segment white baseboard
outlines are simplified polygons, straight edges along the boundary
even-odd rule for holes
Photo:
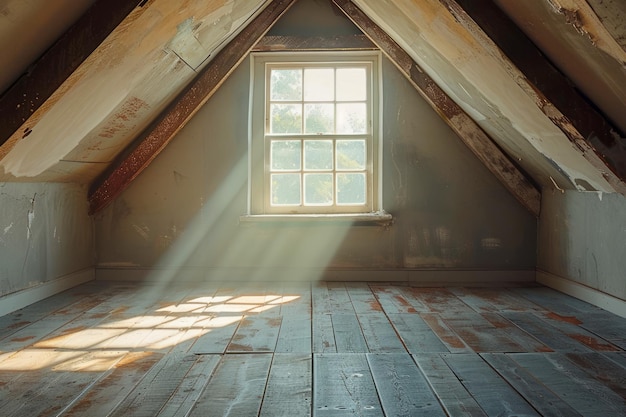
[[[620,316],[626,318],[626,301],[595,289],[576,282],[545,271],[537,270],[537,282],[596,306]]]
[[[95,272],[94,268],[88,268],[45,282],[33,287],[28,288],[0,297],[0,317],[56,294],[76,286],[95,279]]]
[[[481,286],[485,285],[492,286],[522,285],[535,283],[535,270],[413,270],[405,269],[385,270],[340,268],[335,269],[295,268],[200,268],[188,267],[176,269],[105,267],[96,268],[96,281],[137,281],[154,282],[221,281],[243,282],[288,281],[354,281],[403,283],[414,286]]]

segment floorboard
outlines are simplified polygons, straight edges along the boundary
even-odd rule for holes
[[[545,287],[489,288],[420,288],[401,285],[362,282],[268,283],[241,284],[211,282],[163,285],[128,283],[87,283],[0,318],[0,416],[212,416],[495,416],[499,415],[584,416],[626,416],[626,319]]]

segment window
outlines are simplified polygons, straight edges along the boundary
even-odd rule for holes
[[[378,179],[379,165],[379,105],[378,54],[356,55],[343,53],[339,54],[255,54],[252,59],[251,140],[250,210],[252,214],[334,214],[373,213],[380,209]]]

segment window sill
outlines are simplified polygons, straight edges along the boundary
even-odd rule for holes
[[[252,215],[244,215],[240,216],[240,224],[306,224],[310,223],[349,224],[352,226],[377,226],[388,227],[392,225],[393,221],[393,217],[390,213],[383,212],[346,214],[274,214]]]

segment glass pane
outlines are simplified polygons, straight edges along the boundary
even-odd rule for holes
[[[367,86],[366,69],[364,68],[339,68],[337,71],[337,101],[365,101],[367,98],[366,84]]]
[[[337,170],[364,170],[366,166],[366,144],[365,140],[338,140],[336,146],[336,162]]]
[[[305,200],[304,205],[332,205],[333,199],[333,174],[305,174],[304,178]]]
[[[313,134],[322,133],[334,133],[334,108],[333,104],[328,104],[316,103],[314,104],[305,104],[305,133]]]
[[[272,141],[271,144],[270,150],[271,170],[273,171],[288,170],[300,170],[301,166],[301,142],[297,140],[286,140],[284,141]]]
[[[304,101],[330,101],[334,100],[334,69],[330,68],[310,68],[304,70]]]
[[[366,178],[364,173],[337,173],[337,205],[362,205],[366,203]]]
[[[367,118],[366,103],[346,103],[344,104],[337,104],[337,133],[346,134],[358,134],[367,132]]]
[[[270,109],[270,134],[277,134],[286,133],[291,134],[299,134],[302,130],[302,106],[299,104],[271,104]]]
[[[333,144],[331,140],[306,140],[304,144],[304,170],[331,170],[333,167]]]
[[[301,195],[300,174],[271,174],[271,205],[275,206],[286,205],[300,205]]]
[[[272,101],[300,101],[302,97],[302,71],[299,69],[271,69],[270,88],[270,97]]]

